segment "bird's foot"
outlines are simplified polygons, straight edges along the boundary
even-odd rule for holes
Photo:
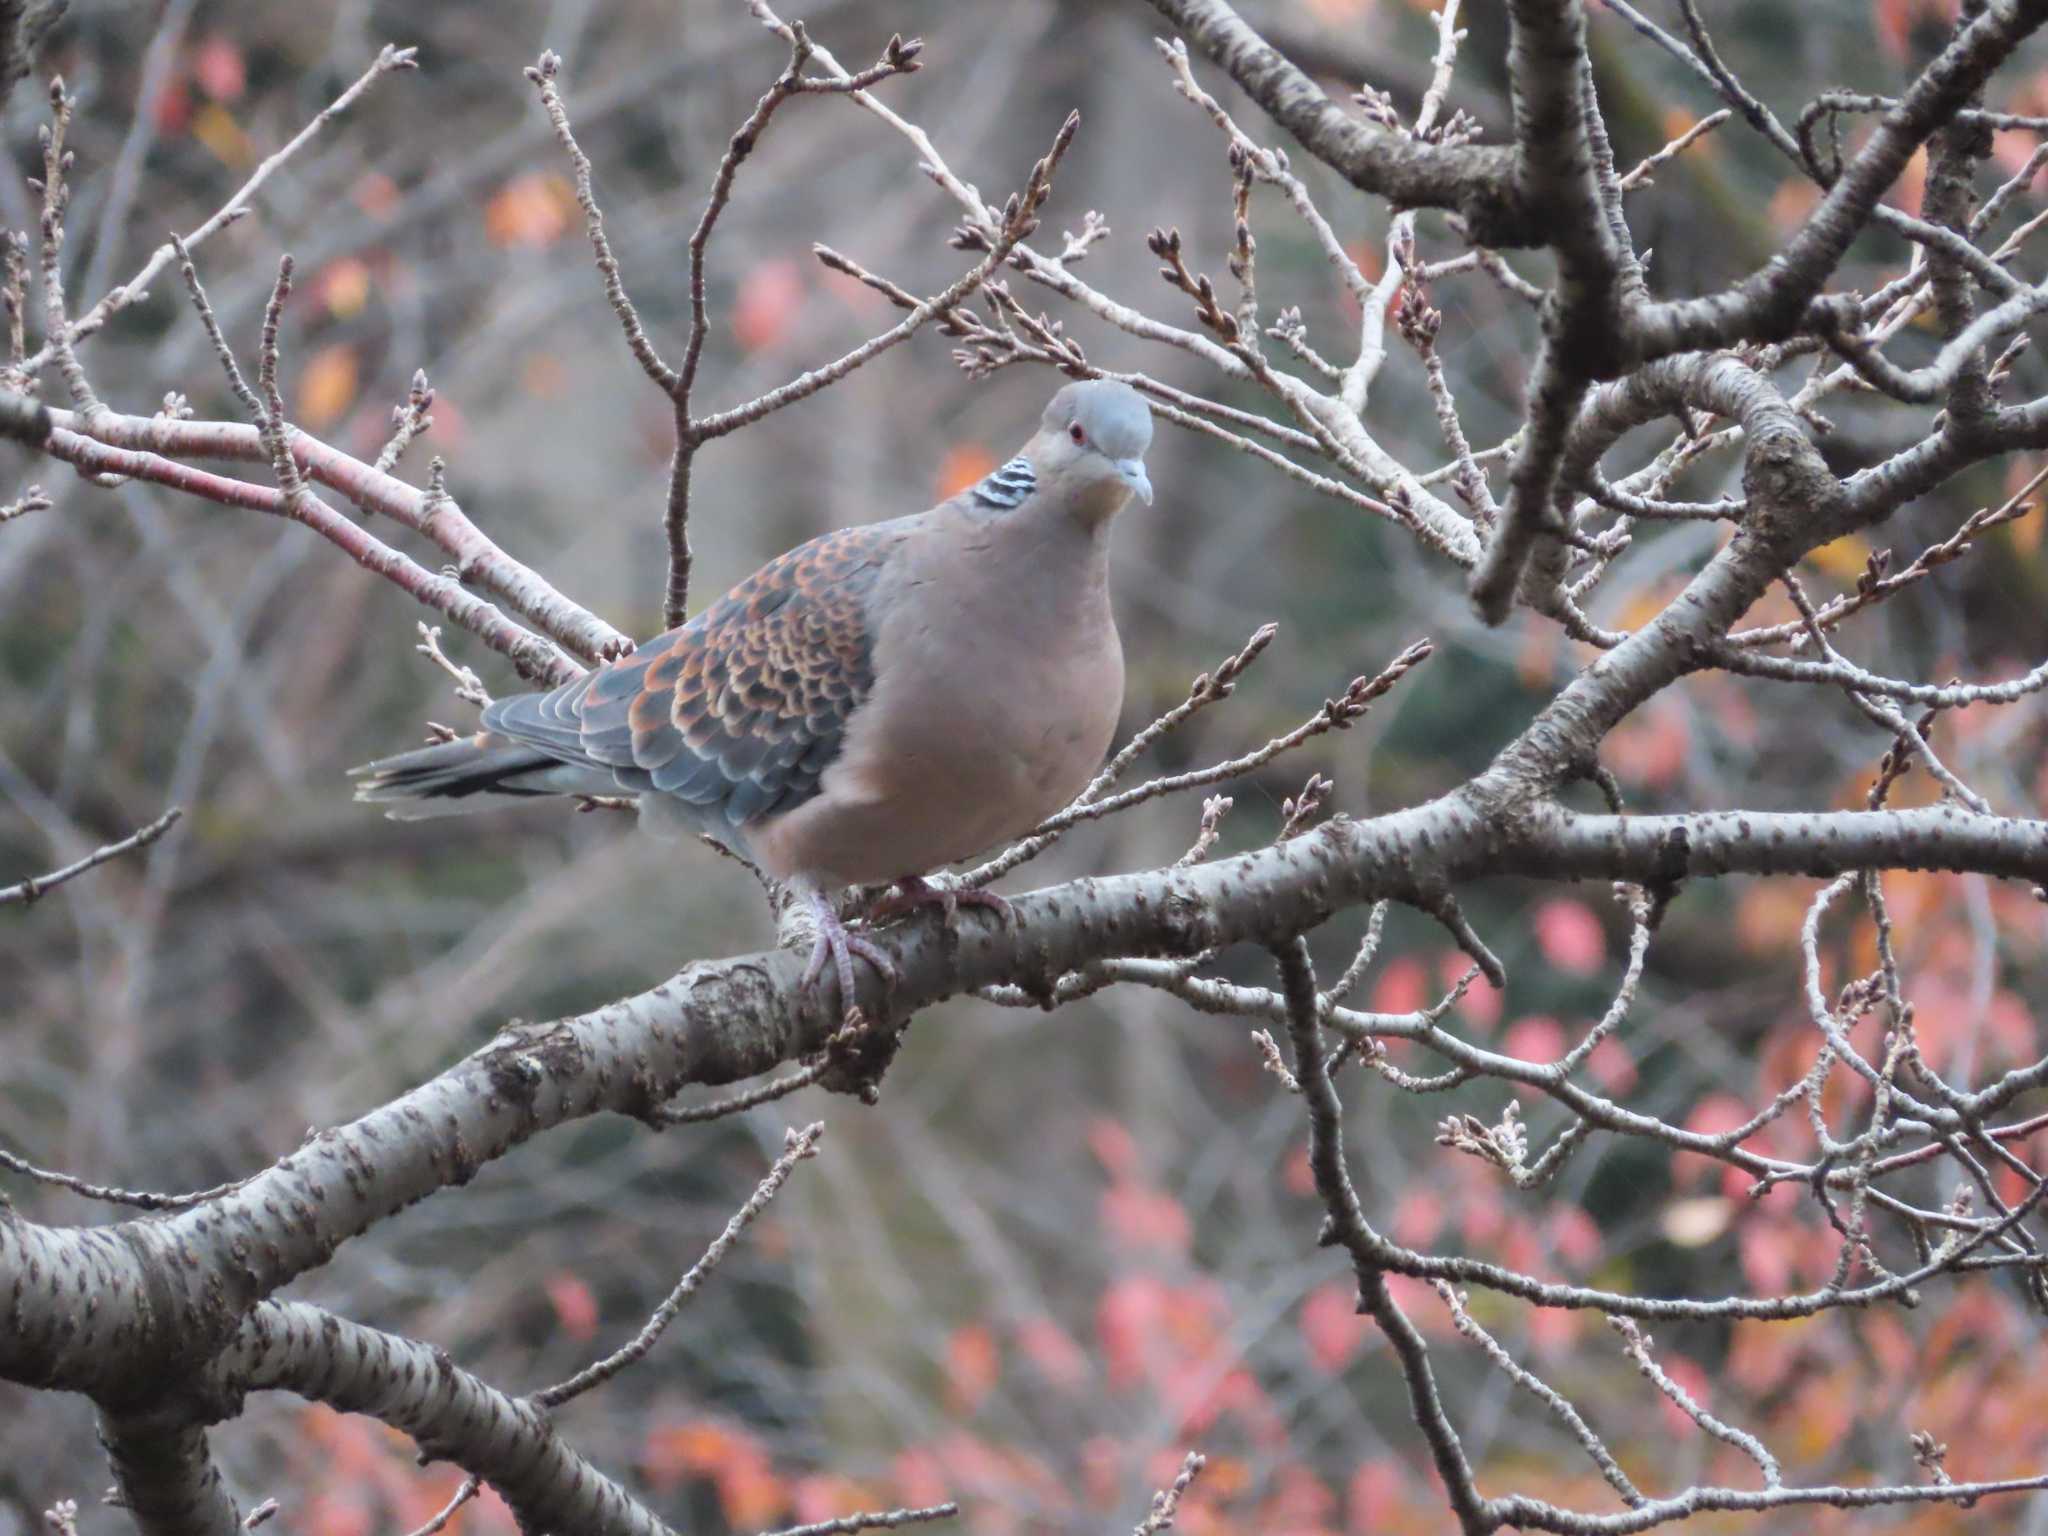
[[[806,990],[817,983],[829,962],[839,986],[841,1006],[849,1026],[858,1028],[860,1011],[856,1002],[852,960],[856,956],[868,962],[876,971],[887,988],[893,988],[900,974],[886,950],[847,928],[822,890],[813,888],[806,893],[818,933],[801,982]]]
[[[921,877],[913,876],[899,880],[891,891],[870,906],[866,915],[870,924],[877,924],[932,906],[941,907],[946,923],[950,926],[961,906],[989,911],[1002,923],[1013,922],[1015,913],[1012,905],[1002,895],[979,888],[938,887]]]

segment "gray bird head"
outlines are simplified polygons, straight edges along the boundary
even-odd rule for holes
[[[1143,397],[1129,386],[1115,380],[1103,379],[1070,383],[1055,394],[1045,411],[1031,454],[1047,488],[1060,487],[1086,519],[1099,520],[1113,515],[1134,494],[1150,505],[1153,491],[1142,459],[1152,437],[1151,414]]]

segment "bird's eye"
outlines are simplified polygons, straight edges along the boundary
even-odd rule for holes
[[[1077,422],[1070,425],[1068,432],[1073,442],[1078,445],[1085,445],[1086,435],[1082,426]]]

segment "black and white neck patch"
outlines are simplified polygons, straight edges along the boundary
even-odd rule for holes
[[[969,495],[981,505],[1000,510],[1014,509],[1030,495],[1036,486],[1035,472],[1029,460],[1019,455],[994,471],[974,486]]]

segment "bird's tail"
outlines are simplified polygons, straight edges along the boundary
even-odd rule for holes
[[[617,793],[617,785],[611,776],[570,764],[489,733],[431,746],[368,763],[348,771],[356,781],[356,800],[383,804],[392,819],[415,820],[491,809],[503,804],[503,797],[539,797],[575,793]]]

